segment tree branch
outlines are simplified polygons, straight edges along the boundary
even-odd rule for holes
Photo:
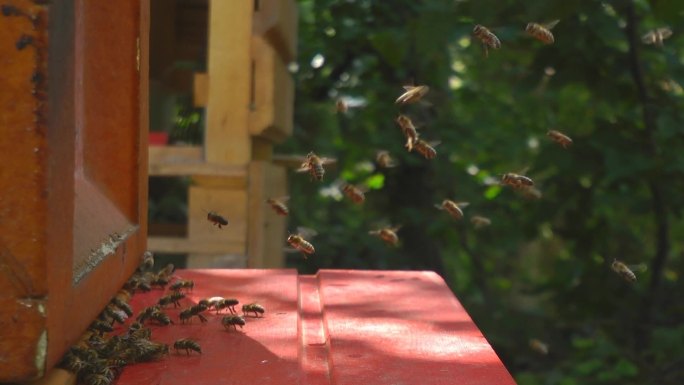
[[[640,350],[648,346],[650,339],[650,327],[654,313],[655,305],[662,282],[662,274],[670,251],[669,224],[666,206],[663,195],[663,190],[656,175],[651,174],[648,178],[648,184],[656,227],[656,252],[651,264],[651,279],[647,293],[643,300],[638,321],[636,327],[636,348]],[[639,51],[638,22],[633,1],[629,1],[625,9],[627,20],[625,30],[629,46],[628,57],[629,55],[630,72],[637,89],[637,95],[642,108],[642,117],[647,137],[646,151],[649,156],[653,157],[657,156],[657,144],[655,140],[657,113],[654,105],[646,87],[643,68],[639,59]]]

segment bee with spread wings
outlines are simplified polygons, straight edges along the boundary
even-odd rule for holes
[[[429,87],[425,85],[421,85],[415,86],[411,85],[403,86],[405,92],[396,99],[395,104],[406,104],[415,103],[422,99],[429,90]]]
[[[307,259],[308,255],[314,254],[315,250],[314,246],[305,238],[309,238],[310,239],[316,235],[318,235],[316,231],[312,229],[302,227],[298,227],[296,234],[290,234],[287,239],[287,243],[291,246],[285,249],[286,252],[299,252],[303,255],[304,259]]]
[[[525,30],[529,35],[545,44],[553,44],[555,40],[553,35],[551,29],[556,26],[559,20],[555,20],[545,24],[541,24],[532,22],[528,23]]]
[[[307,154],[307,155],[305,160],[297,171],[298,172],[309,172],[313,179],[320,181],[322,180],[325,173],[324,165],[327,164],[332,163],[332,159],[325,158],[320,157],[312,151]]]
[[[663,41],[668,38],[672,36],[672,30],[667,27],[662,27],[648,32],[642,36],[642,42],[646,44],[653,44],[659,47],[663,47]]]

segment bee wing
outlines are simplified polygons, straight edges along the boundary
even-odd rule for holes
[[[551,21],[547,23],[543,24],[543,28],[544,27],[549,30],[550,30],[556,26],[559,22],[561,20],[557,19],[552,21]]]
[[[667,27],[665,27],[657,29],[657,32],[661,35],[662,39],[666,39],[670,37],[672,35],[672,31],[671,29]]]
[[[306,162],[299,166],[301,167],[297,169],[294,171],[298,173],[309,172],[310,168],[309,164]]]
[[[434,204],[434,207],[440,210],[444,210],[444,207],[440,204]]]
[[[651,44],[655,42],[655,36],[656,32],[654,31],[649,31],[649,32],[643,35],[641,39],[642,39],[642,42],[647,44]]]
[[[330,158],[322,157],[324,158],[320,158],[320,159],[322,165],[331,164],[335,162],[335,160]]]
[[[457,202],[456,205],[460,208],[464,208],[470,205],[470,203],[468,202]]]
[[[640,264],[631,265],[627,265],[628,268],[634,272],[644,272],[648,270],[648,266],[644,263],[640,263]]]
[[[417,87],[414,85],[404,85],[402,88],[406,91],[410,91],[415,88]]]
[[[282,203],[288,201],[290,198],[290,196],[283,196],[281,197],[273,198],[269,198],[277,201],[278,201]]]
[[[432,142],[428,142],[427,144],[434,148],[435,147],[441,144],[441,141],[430,141]]]
[[[318,234],[316,230],[309,228],[299,226],[301,227],[297,227],[297,233],[302,237],[305,239],[309,239],[314,237]]]

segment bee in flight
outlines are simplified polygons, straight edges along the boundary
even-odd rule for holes
[[[276,198],[268,198],[266,201],[277,214],[282,216],[286,216],[289,214],[289,210],[285,203],[289,198],[288,196],[284,196],[286,197]]]
[[[358,204],[363,204],[365,201],[365,189],[360,188],[350,184],[344,184],[342,187],[342,191],[353,203]]]
[[[434,147],[438,145],[441,142],[431,142],[429,143],[421,139],[419,139],[413,143],[413,148],[420,154],[425,158],[429,160],[436,158],[437,153]]]
[[[381,228],[377,230],[369,231],[369,234],[379,237],[382,240],[387,244],[391,246],[397,246],[399,241],[398,235],[396,233],[402,226],[396,226],[394,227],[387,227]]]
[[[480,229],[487,226],[491,225],[491,220],[488,218],[481,216],[473,216],[470,221],[473,225],[475,229]]]
[[[411,151],[415,142],[417,141],[419,136],[415,127],[411,119],[407,115],[400,114],[396,119],[397,123],[400,127],[407,140],[405,147],[406,147],[408,151]]]
[[[488,29],[480,24],[474,26],[473,35],[481,41],[485,53],[485,57],[488,57],[488,48],[498,49],[501,47],[501,43],[498,37]]]
[[[573,142],[571,138],[564,134],[558,131],[554,130],[551,130],[547,132],[547,136],[553,141],[559,144],[564,148],[566,148],[571,145],[572,145]]]
[[[396,99],[395,104],[408,104],[417,102],[429,91],[429,87],[425,85],[414,86],[412,85],[403,86],[405,92]]]
[[[173,345],[173,348],[177,351],[182,349],[186,350],[187,355],[191,354],[190,353],[190,350],[193,350],[201,354],[202,353],[200,345],[197,342],[190,339],[178,339],[180,340],[175,341]]]
[[[337,113],[344,114],[348,111],[349,106],[348,105],[345,101],[344,99],[337,99],[335,108]]]
[[[214,225],[218,226],[219,230],[223,226],[227,226],[228,224],[228,220],[223,217],[216,212],[212,211],[211,211],[207,213],[207,219]]]
[[[525,31],[531,36],[545,44],[553,44],[555,40],[551,30],[560,20],[555,20],[546,24],[542,24],[531,22],[526,25]]]
[[[391,156],[388,151],[382,150],[377,152],[376,157],[376,161],[377,165],[381,168],[391,168],[396,166],[396,164],[394,160]]]
[[[305,259],[306,259],[309,254],[315,254],[315,248],[311,243],[304,239],[304,236],[299,234],[290,234],[287,239],[288,244],[294,249],[302,253]],[[315,234],[312,230],[312,235]]]
[[[667,27],[663,27],[650,31],[642,36],[642,41],[646,44],[653,44],[659,47],[663,47],[663,40],[669,38],[672,34],[672,30]]]
[[[513,187],[515,189],[522,189],[530,187],[534,185],[534,183],[532,179],[526,176],[521,175],[513,173],[506,173],[502,175],[500,183],[502,185]]]
[[[297,171],[298,172],[309,172],[314,179],[321,181],[325,173],[324,165],[332,162],[331,160],[317,156],[312,150],[307,155],[305,160]]]
[[[632,283],[637,281],[637,277],[633,270],[645,271],[646,267],[644,264],[629,266],[622,262],[614,259],[611,265],[611,269],[620,276],[628,282]]]
[[[549,351],[548,347],[549,346],[538,339],[530,339],[529,342],[529,347],[533,350],[543,355],[547,355]]]
[[[440,204],[436,204],[435,207],[440,210],[444,210],[448,212],[453,218],[459,220],[464,216],[462,209],[470,204],[467,202],[455,202],[451,200],[446,199]]]

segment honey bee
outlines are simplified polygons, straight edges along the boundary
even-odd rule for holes
[[[246,304],[242,306],[243,317],[244,316],[248,313],[249,313],[253,312],[255,317],[259,317],[259,314],[264,315],[265,311],[264,307],[257,303],[249,303],[251,304]]]
[[[403,86],[405,92],[396,99],[395,104],[408,104],[417,102],[429,91],[429,87],[425,85],[414,86],[412,85]]]
[[[336,104],[336,109],[337,113],[345,114],[348,110],[349,107],[347,103],[342,99],[337,99]]]
[[[397,226],[395,227],[385,227],[377,230],[369,231],[369,234],[379,237],[382,240],[387,244],[391,246],[397,246],[399,241],[398,235],[396,233],[402,226]]]
[[[621,262],[616,259],[615,258],[611,265],[611,269],[619,275],[628,282],[632,283],[637,281],[637,277],[633,270],[642,271],[646,271],[646,265],[642,264],[638,265],[629,266]]]
[[[194,287],[194,282],[191,280],[180,280],[171,285],[170,288],[171,290],[178,291],[182,289],[182,288],[186,288],[192,290]]]
[[[322,180],[325,173],[324,165],[332,162],[326,158],[322,158],[318,156],[312,151],[307,154],[305,161],[296,172],[309,172],[313,178],[318,181]]]
[[[525,31],[531,36],[539,40],[545,44],[550,44],[554,43],[554,36],[550,30],[560,21],[555,19],[554,21],[544,24],[540,24],[531,22],[526,25]]]
[[[376,155],[376,161],[377,165],[381,168],[391,168],[396,166],[395,162],[391,156],[388,151],[378,151]]]
[[[413,145],[414,149],[425,158],[429,160],[435,158],[437,154],[436,150],[433,148],[441,142],[431,142],[429,143],[419,138]]]
[[[560,132],[555,130],[550,130],[547,132],[547,136],[553,141],[559,144],[564,148],[566,148],[571,145],[572,145],[573,142],[571,138]]]
[[[204,323],[208,321],[204,316],[191,307],[183,310],[179,313],[179,318],[181,321],[181,323],[185,323],[186,319],[192,322],[192,318],[193,316],[197,316],[203,324]]]
[[[642,41],[646,44],[653,44],[659,47],[663,47],[663,40],[669,38],[672,34],[672,30],[667,27],[663,27],[650,31],[642,36]]]
[[[211,211],[207,213],[207,219],[214,225],[218,226],[219,230],[223,226],[227,226],[228,224],[228,220],[223,217],[216,212],[212,211]]]
[[[174,308],[179,307],[180,305],[180,299],[185,298],[184,294],[180,292],[172,292],[172,293],[163,297],[161,297],[158,301],[158,306],[159,304],[162,308],[163,307],[172,303],[174,304]]]
[[[231,326],[233,326],[236,331],[238,325],[242,329],[245,324],[245,321],[243,317],[238,315],[229,315],[231,316],[226,316],[222,318],[222,322],[223,326],[227,329]]]
[[[284,202],[288,200],[290,198],[286,196],[287,197],[275,198],[268,198],[266,201],[277,214],[282,216],[286,216],[289,214],[289,210],[287,206],[286,206]]]
[[[128,317],[132,316],[133,312],[130,306],[118,296],[116,296],[112,298],[111,303],[118,308],[125,312]]]
[[[153,320],[162,325],[166,325],[173,324],[173,322],[169,317],[167,314],[160,310],[159,310],[152,312],[152,313],[149,318],[149,319]]]
[[[199,344],[197,342],[190,339],[179,339],[174,342],[173,347],[176,351],[182,349],[186,350],[186,354],[189,355],[191,349],[192,350],[193,350],[201,354],[202,354],[201,348]]]
[[[304,239],[301,235],[297,234],[292,234],[288,236],[287,241],[290,245],[292,247],[298,251],[301,252],[305,259],[306,259],[309,254],[314,254],[315,250],[314,246],[309,242]]]
[[[471,223],[474,225],[475,229],[480,229],[487,226],[491,225],[491,220],[488,218],[481,216],[473,216],[471,219]]]
[[[145,322],[145,320],[149,319],[152,314],[157,311],[161,310],[161,309],[160,305],[155,305],[147,307],[140,312],[136,318],[136,321],[141,324]]]
[[[473,35],[481,41],[485,53],[485,57],[488,57],[488,48],[498,49],[501,47],[501,43],[498,37],[488,29],[480,24],[474,26]]]
[[[112,304],[111,304],[104,308],[103,314],[111,319],[111,323],[113,326],[114,321],[118,322],[120,324],[124,324],[127,317],[123,311],[119,310]]]
[[[549,351],[548,346],[548,345],[537,339],[530,339],[529,342],[529,347],[533,350],[543,355],[547,355]]]
[[[216,310],[216,314],[219,314],[222,309],[227,308],[228,308],[231,314],[233,314],[237,313],[235,306],[239,304],[239,301],[236,299],[230,298],[228,299],[223,299],[215,303],[214,307]]]
[[[444,210],[448,212],[453,218],[459,220],[464,216],[463,212],[461,208],[464,208],[470,204],[467,202],[455,202],[451,200],[445,199],[440,205],[436,204],[435,207],[440,210]]]
[[[397,123],[400,127],[407,140],[405,147],[406,147],[408,151],[411,151],[415,142],[417,141],[419,136],[415,127],[411,119],[405,115],[401,114],[395,119]]]
[[[105,322],[99,320],[95,320],[90,326],[89,329],[93,331],[98,332],[100,336],[104,335],[104,333],[113,331],[113,329],[111,325]]]
[[[131,363],[143,362],[158,359],[165,355],[169,355],[169,346],[165,344],[155,342],[145,339],[138,339],[133,342],[128,353],[128,358]]]
[[[154,265],[154,257],[152,252],[148,251],[147,251],[143,254],[142,261],[139,267],[139,271],[144,271],[152,269]]]
[[[528,188],[529,187],[534,186],[534,182],[531,178],[521,175],[513,173],[506,173],[502,175],[500,183],[506,186],[510,186],[516,189]]]
[[[364,195],[365,190],[350,184],[343,184],[342,190],[347,197],[355,204],[361,204],[365,202],[365,193]]]

